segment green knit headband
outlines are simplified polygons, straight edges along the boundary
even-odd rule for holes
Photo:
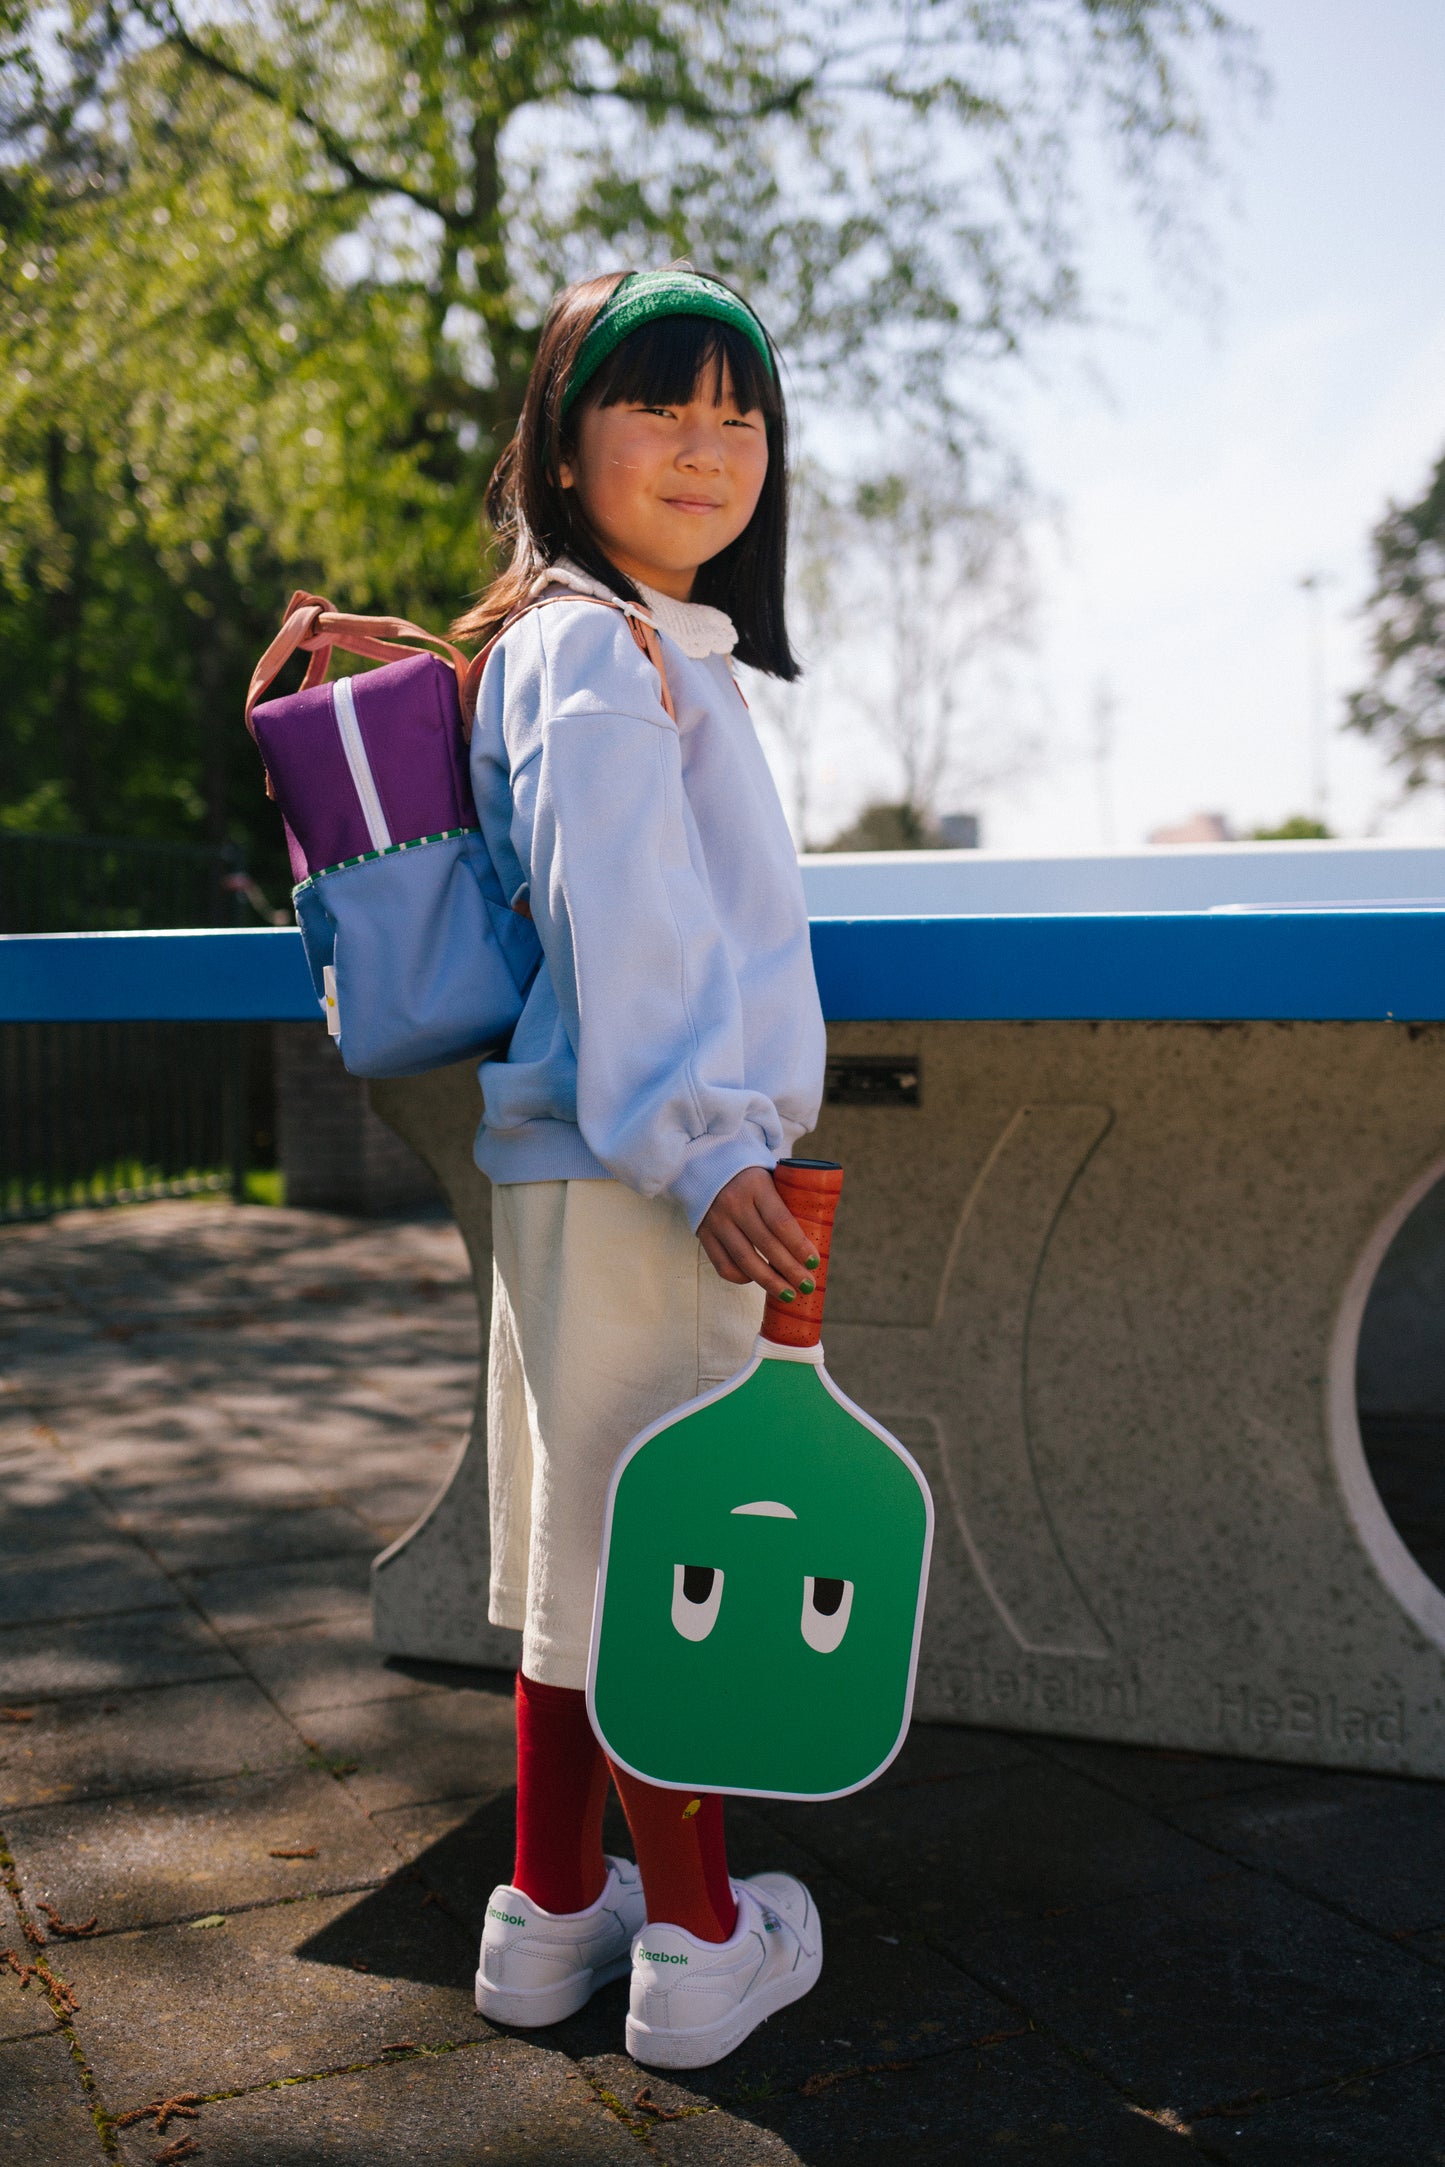
[[[772,375],[777,370],[765,332],[751,310],[726,288],[696,273],[682,269],[628,274],[601,308],[584,339],[570,373],[559,411],[564,417],[591,378],[622,341],[640,326],[668,316],[690,315],[711,318],[742,332],[757,350]]]

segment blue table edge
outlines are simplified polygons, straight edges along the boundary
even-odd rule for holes
[[[825,1014],[830,1021],[1059,1020],[1445,1021],[1445,909],[1359,906],[1156,913],[823,917],[811,920],[813,954]],[[319,1012],[295,928],[200,929],[0,935],[0,1022],[317,1020]]]

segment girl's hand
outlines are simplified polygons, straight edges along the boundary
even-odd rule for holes
[[[752,1166],[736,1174],[722,1187],[700,1224],[697,1236],[720,1278],[736,1284],[754,1282],[773,1295],[791,1301],[795,1292],[812,1293],[819,1253],[784,1204],[769,1169]]]

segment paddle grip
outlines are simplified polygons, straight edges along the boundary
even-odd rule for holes
[[[833,1226],[843,1180],[843,1168],[836,1162],[784,1158],[774,1168],[774,1179],[782,1200],[812,1242],[820,1263],[811,1274],[816,1286],[811,1294],[797,1294],[791,1303],[767,1296],[761,1337],[776,1344],[799,1347],[816,1345],[820,1338]]]

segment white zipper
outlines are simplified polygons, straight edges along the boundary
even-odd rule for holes
[[[367,827],[373,849],[380,851],[391,847],[392,839],[362,739],[350,678],[340,677],[331,686],[335,717],[341,742]]]

